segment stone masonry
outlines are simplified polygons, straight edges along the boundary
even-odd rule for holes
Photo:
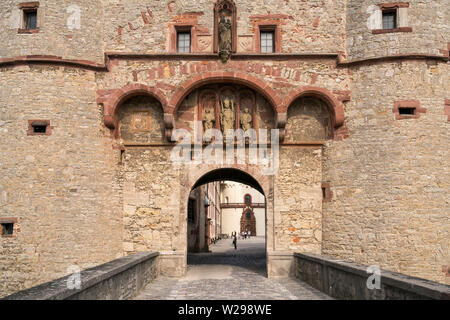
[[[19,0],[4,0],[0,6],[0,136],[4,146],[0,161],[0,223],[15,221],[13,235],[0,235],[0,297],[65,275],[75,266],[85,269],[139,251],[158,251],[164,276],[181,276],[187,272],[187,199],[196,182],[216,170],[234,168],[230,181],[246,173],[266,197],[267,276],[286,276],[293,272],[293,252],[324,254],[444,283],[449,281],[450,249],[450,209],[448,193],[450,188],[448,110],[450,96],[449,65],[450,33],[448,0],[414,0],[392,3],[371,0],[257,1],[242,0],[228,1],[236,9],[235,50],[224,64],[215,51],[214,10],[217,0],[94,0],[43,0],[26,4]],[[280,168],[274,176],[263,175],[261,166],[249,163],[229,165],[200,164],[175,166],[169,157],[175,145],[170,138],[173,130],[182,128],[192,133],[207,103],[200,98],[205,94],[231,92],[239,105],[244,95],[254,111],[253,128],[280,129]],[[275,53],[260,53],[260,30],[274,30]],[[177,53],[177,31],[190,29],[191,53]],[[24,7],[37,8],[37,30],[24,31]],[[382,10],[397,10],[397,29],[382,30]],[[33,123],[46,123],[46,134],[33,134]],[[399,107],[415,107],[412,114],[401,117]],[[327,200],[323,201],[322,184],[330,187]]]

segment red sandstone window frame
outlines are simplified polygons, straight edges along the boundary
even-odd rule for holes
[[[176,24],[171,26],[170,31],[170,42],[169,51],[170,53],[185,54],[187,55],[193,53],[197,53],[197,35],[195,31],[196,30],[195,26],[191,23],[187,23],[183,24]],[[178,52],[178,33],[187,33],[190,33],[190,52]]]
[[[53,128],[50,124],[50,120],[28,120],[28,126],[27,135],[30,136],[49,136],[52,134],[52,130]],[[46,126],[46,131],[43,133],[34,132],[34,126]]]
[[[22,3],[19,3],[19,9],[22,10],[22,15],[21,28],[18,29],[18,33],[21,34],[32,34],[39,33],[40,30],[39,25],[39,2],[26,2]],[[30,12],[36,12],[36,28],[34,29],[27,29],[25,18],[26,18],[26,14]]]
[[[426,109],[420,107],[420,101],[414,100],[405,100],[401,101],[397,101],[394,103],[394,107],[392,110],[395,115],[395,119],[398,120],[412,119],[416,119],[420,118],[420,114],[422,113],[426,113]],[[414,114],[412,115],[401,115],[400,113],[400,109],[402,108],[413,108],[414,110]]]
[[[400,23],[399,10],[401,8],[409,8],[409,3],[407,2],[395,2],[393,3],[384,3],[378,4],[379,8],[381,9],[382,13],[395,11],[396,13],[396,28],[390,29],[374,29],[372,30],[372,34],[384,34],[389,33],[408,32],[412,32],[412,28],[410,27],[398,27],[399,23]]]
[[[278,24],[271,21],[262,21],[256,23],[255,33],[254,38],[254,47],[256,52],[263,54],[267,54],[280,53],[281,51],[281,29]],[[266,53],[262,52],[261,47],[261,32],[273,32],[274,36],[273,43],[274,48],[272,53]]]
[[[1,237],[6,238],[12,238],[17,236],[17,232],[21,231],[19,230],[17,225],[18,223],[18,219],[16,218],[0,218],[0,224],[13,224],[13,234],[9,235],[7,234],[3,234],[3,230],[1,230]]]
[[[323,202],[330,202],[332,201],[333,193],[331,190],[331,183],[329,182],[322,182],[321,189],[322,187]]]

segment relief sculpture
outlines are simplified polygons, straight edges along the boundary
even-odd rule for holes
[[[210,129],[213,129],[215,126],[215,116],[211,109],[206,109],[203,118],[203,124],[204,130],[205,132]]]
[[[248,108],[244,108],[243,113],[242,113],[240,118],[241,126],[244,131],[246,131],[252,128],[252,116]]]
[[[226,136],[227,132],[227,130],[233,130],[234,132],[235,118],[235,98],[227,95],[221,97],[221,112],[220,116],[221,128],[224,135]]]

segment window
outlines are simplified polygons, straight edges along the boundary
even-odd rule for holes
[[[405,116],[411,115],[411,116],[415,115],[415,108],[409,107],[400,107],[399,110],[399,115],[407,115]]]
[[[52,128],[50,125],[50,121],[48,120],[29,120],[28,123],[28,130],[27,134],[30,135],[51,135]]]
[[[252,201],[251,195],[247,194],[244,196],[244,202],[246,205],[250,205]]]
[[[18,31],[20,33],[37,33],[39,32],[38,21],[38,14],[39,2],[26,2],[24,3],[20,3],[19,5],[19,9],[23,11],[23,16],[22,20],[21,27]]]
[[[260,38],[261,52],[264,53],[271,53],[275,52],[275,33],[273,30],[269,31],[265,30],[261,30],[263,31],[260,31]]]
[[[383,10],[382,15],[382,20],[383,28],[384,30],[395,29],[397,28],[397,10]]]
[[[24,26],[26,30],[33,30],[37,29],[37,10],[35,9],[31,9],[33,10],[24,10]]]
[[[178,32],[177,33],[177,51],[181,53],[187,53],[191,52],[191,33],[189,32],[184,31],[180,31]]]
[[[48,125],[33,125],[33,132],[36,133],[41,133],[45,134],[47,126]]]
[[[11,236],[13,235],[14,227],[14,223],[1,223],[1,232],[2,236]]]

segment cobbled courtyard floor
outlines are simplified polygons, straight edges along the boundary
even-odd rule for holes
[[[224,239],[210,246],[211,253],[188,254],[188,267],[186,277],[182,278],[175,278],[159,277],[146,287],[135,299],[142,300],[314,300],[331,299],[330,297],[313,288],[307,284],[293,278],[279,279],[270,279],[266,277],[265,237],[254,237],[249,239],[238,240],[238,248],[235,250],[230,239]]]

